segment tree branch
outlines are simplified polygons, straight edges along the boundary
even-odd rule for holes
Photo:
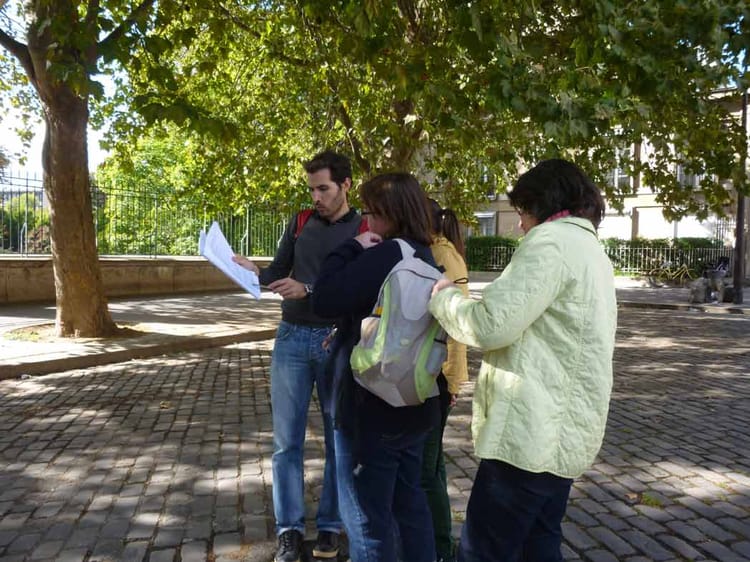
[[[109,47],[109,45],[118,41],[124,34],[137,20],[141,16],[145,14],[151,9],[155,2],[155,0],[143,0],[131,13],[128,17],[124,20],[106,37],[98,43],[97,53],[101,52]],[[91,0],[89,4],[97,2],[95,0]]]
[[[338,103],[337,111],[340,121],[344,126],[346,131],[346,135],[352,149],[354,157],[366,176],[369,176],[371,172],[371,165],[369,161],[362,156],[362,145],[354,130],[354,128],[350,117],[345,107],[342,103]]]
[[[87,5],[86,16],[84,22],[84,26],[88,29],[91,25],[95,24],[97,15],[98,15],[100,4],[99,0],[89,0]]]
[[[251,35],[256,39],[261,39],[261,35],[256,30],[252,28],[223,5],[219,3],[218,9],[239,28]],[[281,49],[277,49],[275,45],[267,42],[266,45],[270,46],[274,57],[279,60],[301,68],[309,68],[310,62],[306,60],[289,56]]]
[[[368,177],[371,172],[371,163],[362,155],[362,144],[355,132],[351,117],[342,102],[339,94],[337,85],[330,74],[326,74],[326,82],[329,88],[337,100],[336,112],[340,121],[345,128],[347,138],[351,147],[355,160]],[[322,46],[322,42],[315,26],[309,20],[303,12],[299,12],[305,24],[311,32],[320,52],[325,52]]]
[[[9,51],[14,56],[15,56],[23,67],[30,81],[34,84],[36,83],[36,77],[31,56],[27,46],[7,34],[2,30],[0,30],[0,45]]]
[[[86,34],[91,37],[96,37],[97,33],[96,20],[99,12],[100,4],[99,0],[89,0],[88,2],[86,14],[83,24]],[[97,59],[97,44],[93,41],[85,50],[87,63],[92,63]]]

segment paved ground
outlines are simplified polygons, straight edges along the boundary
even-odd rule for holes
[[[35,341],[7,337],[14,329],[54,323],[55,309],[53,304],[25,304],[0,307],[0,380],[18,377],[24,374],[37,375],[155,356],[186,350],[194,350],[241,342],[265,340],[272,337],[279,318],[279,297],[265,290],[258,302],[245,292],[238,292],[112,299],[108,307],[117,325],[135,328],[137,335],[110,339],[78,339],[41,337]],[[750,314],[750,303],[738,306],[726,303],[688,305],[688,288],[650,288],[641,281],[618,277],[616,281],[618,300],[623,306],[699,310],[709,312]],[[475,296],[498,274],[470,272],[469,288]]]
[[[17,377],[24,374],[36,375],[154,356],[186,350],[194,350],[239,342],[264,340],[273,337],[280,318],[280,297],[265,291],[257,302],[246,292],[175,295],[110,300],[109,310],[117,326],[135,329],[132,336],[108,339],[94,338],[60,338],[42,337],[36,340],[7,338],[8,333],[18,328],[55,324],[55,304],[25,304],[0,307],[0,379]]]
[[[0,561],[269,561],[273,550],[271,507],[271,428],[268,370],[271,342],[255,342],[35,377],[0,381]],[[622,308],[616,355],[616,380],[605,444],[596,465],[575,483],[564,528],[566,559],[599,561],[750,560],[750,410],[748,316],[672,310]],[[469,437],[470,402],[473,385],[469,382],[450,420],[445,439],[456,534],[462,521],[476,466]],[[322,441],[317,405],[313,404],[308,438],[307,491],[311,514],[322,478]]]

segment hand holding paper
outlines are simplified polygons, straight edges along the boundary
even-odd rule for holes
[[[214,221],[208,231],[202,230],[199,236],[199,254],[205,257],[231,279],[256,298],[260,299],[260,285],[258,277],[255,273],[239,265],[232,260],[234,253],[220,229],[218,223]]]

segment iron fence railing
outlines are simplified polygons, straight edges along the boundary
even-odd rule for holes
[[[733,267],[734,259],[734,250],[730,248],[681,248],[665,246],[657,247],[634,247],[621,246],[617,247],[609,247],[605,249],[616,271],[625,274],[647,275],[652,271],[666,268],[675,269],[684,266],[688,269],[693,277],[700,277],[706,268],[712,268],[723,256],[729,259],[729,271]]]
[[[237,213],[210,213],[205,202],[189,198],[177,198],[168,193],[157,194],[146,191],[134,191],[92,184],[92,200],[98,250],[101,255],[134,255],[149,256],[172,255],[197,255],[198,232],[217,219],[231,247],[242,255],[269,256],[274,254],[289,217],[271,210],[256,211],[248,207]],[[0,175],[0,253],[22,255],[50,253],[49,212],[41,178],[15,175]],[[709,264],[715,264],[722,255],[730,259],[730,271],[733,263],[733,250],[729,248],[703,248],[604,246],[616,271],[626,274],[645,275],[657,268],[675,268],[685,265],[694,276],[699,276]],[[469,249],[467,259],[470,269],[500,272],[508,265],[515,247],[499,244],[495,246],[478,245]]]
[[[216,219],[232,248],[242,255],[269,256],[274,254],[288,219],[286,215],[270,210],[257,211],[248,207],[236,213],[210,213],[204,201],[188,198],[177,198],[167,193],[157,194],[144,191],[135,191],[91,184],[92,206],[99,255],[135,255],[148,256],[171,255],[197,255],[198,232]],[[33,176],[5,176],[0,176],[0,253],[21,255],[50,254],[49,210],[41,179]]]
[[[684,265],[693,277],[700,277],[706,268],[712,268],[723,256],[730,260],[729,271],[733,270],[734,252],[732,248],[697,248],[683,249],[669,246],[641,247],[618,246],[616,247],[605,247],[605,251],[610,259],[616,272],[622,274],[646,276],[655,270],[676,269]],[[467,260],[470,269],[481,271],[503,271],[511,259],[516,247],[506,245],[473,248],[468,251]]]
[[[516,248],[512,246],[504,245],[499,245],[495,246],[467,247],[467,264],[471,270],[482,271],[502,271],[508,264]]]

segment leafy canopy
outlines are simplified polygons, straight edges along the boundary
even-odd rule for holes
[[[277,207],[298,206],[306,197],[300,163],[322,147],[333,147],[352,155],[360,179],[382,170],[401,168],[415,171],[428,189],[466,216],[487,191],[507,188],[521,169],[549,156],[574,158],[602,184],[613,203],[630,194],[630,185],[605,185],[608,172],[617,164],[628,173],[639,172],[671,214],[722,212],[733,194],[722,179],[730,178],[743,191],[748,190],[737,167],[746,141],[729,102],[718,102],[716,91],[724,86],[747,85],[746,58],[750,44],[749,7],[742,0],[637,0],[625,3],[606,0],[514,1],[399,0],[391,2],[341,0],[247,3],[233,0],[197,2],[159,2],[156,14],[135,21],[128,53],[104,51],[104,61],[122,60],[125,73],[117,76],[117,96],[100,107],[112,122],[111,139],[121,158],[127,158],[129,144],[145,130],[169,122],[191,149],[185,189],[211,194],[217,205],[236,206],[249,202]],[[698,190],[677,183],[676,165],[705,179]],[[636,159],[628,147],[647,142],[650,148]],[[106,2],[113,17],[129,2]]]

